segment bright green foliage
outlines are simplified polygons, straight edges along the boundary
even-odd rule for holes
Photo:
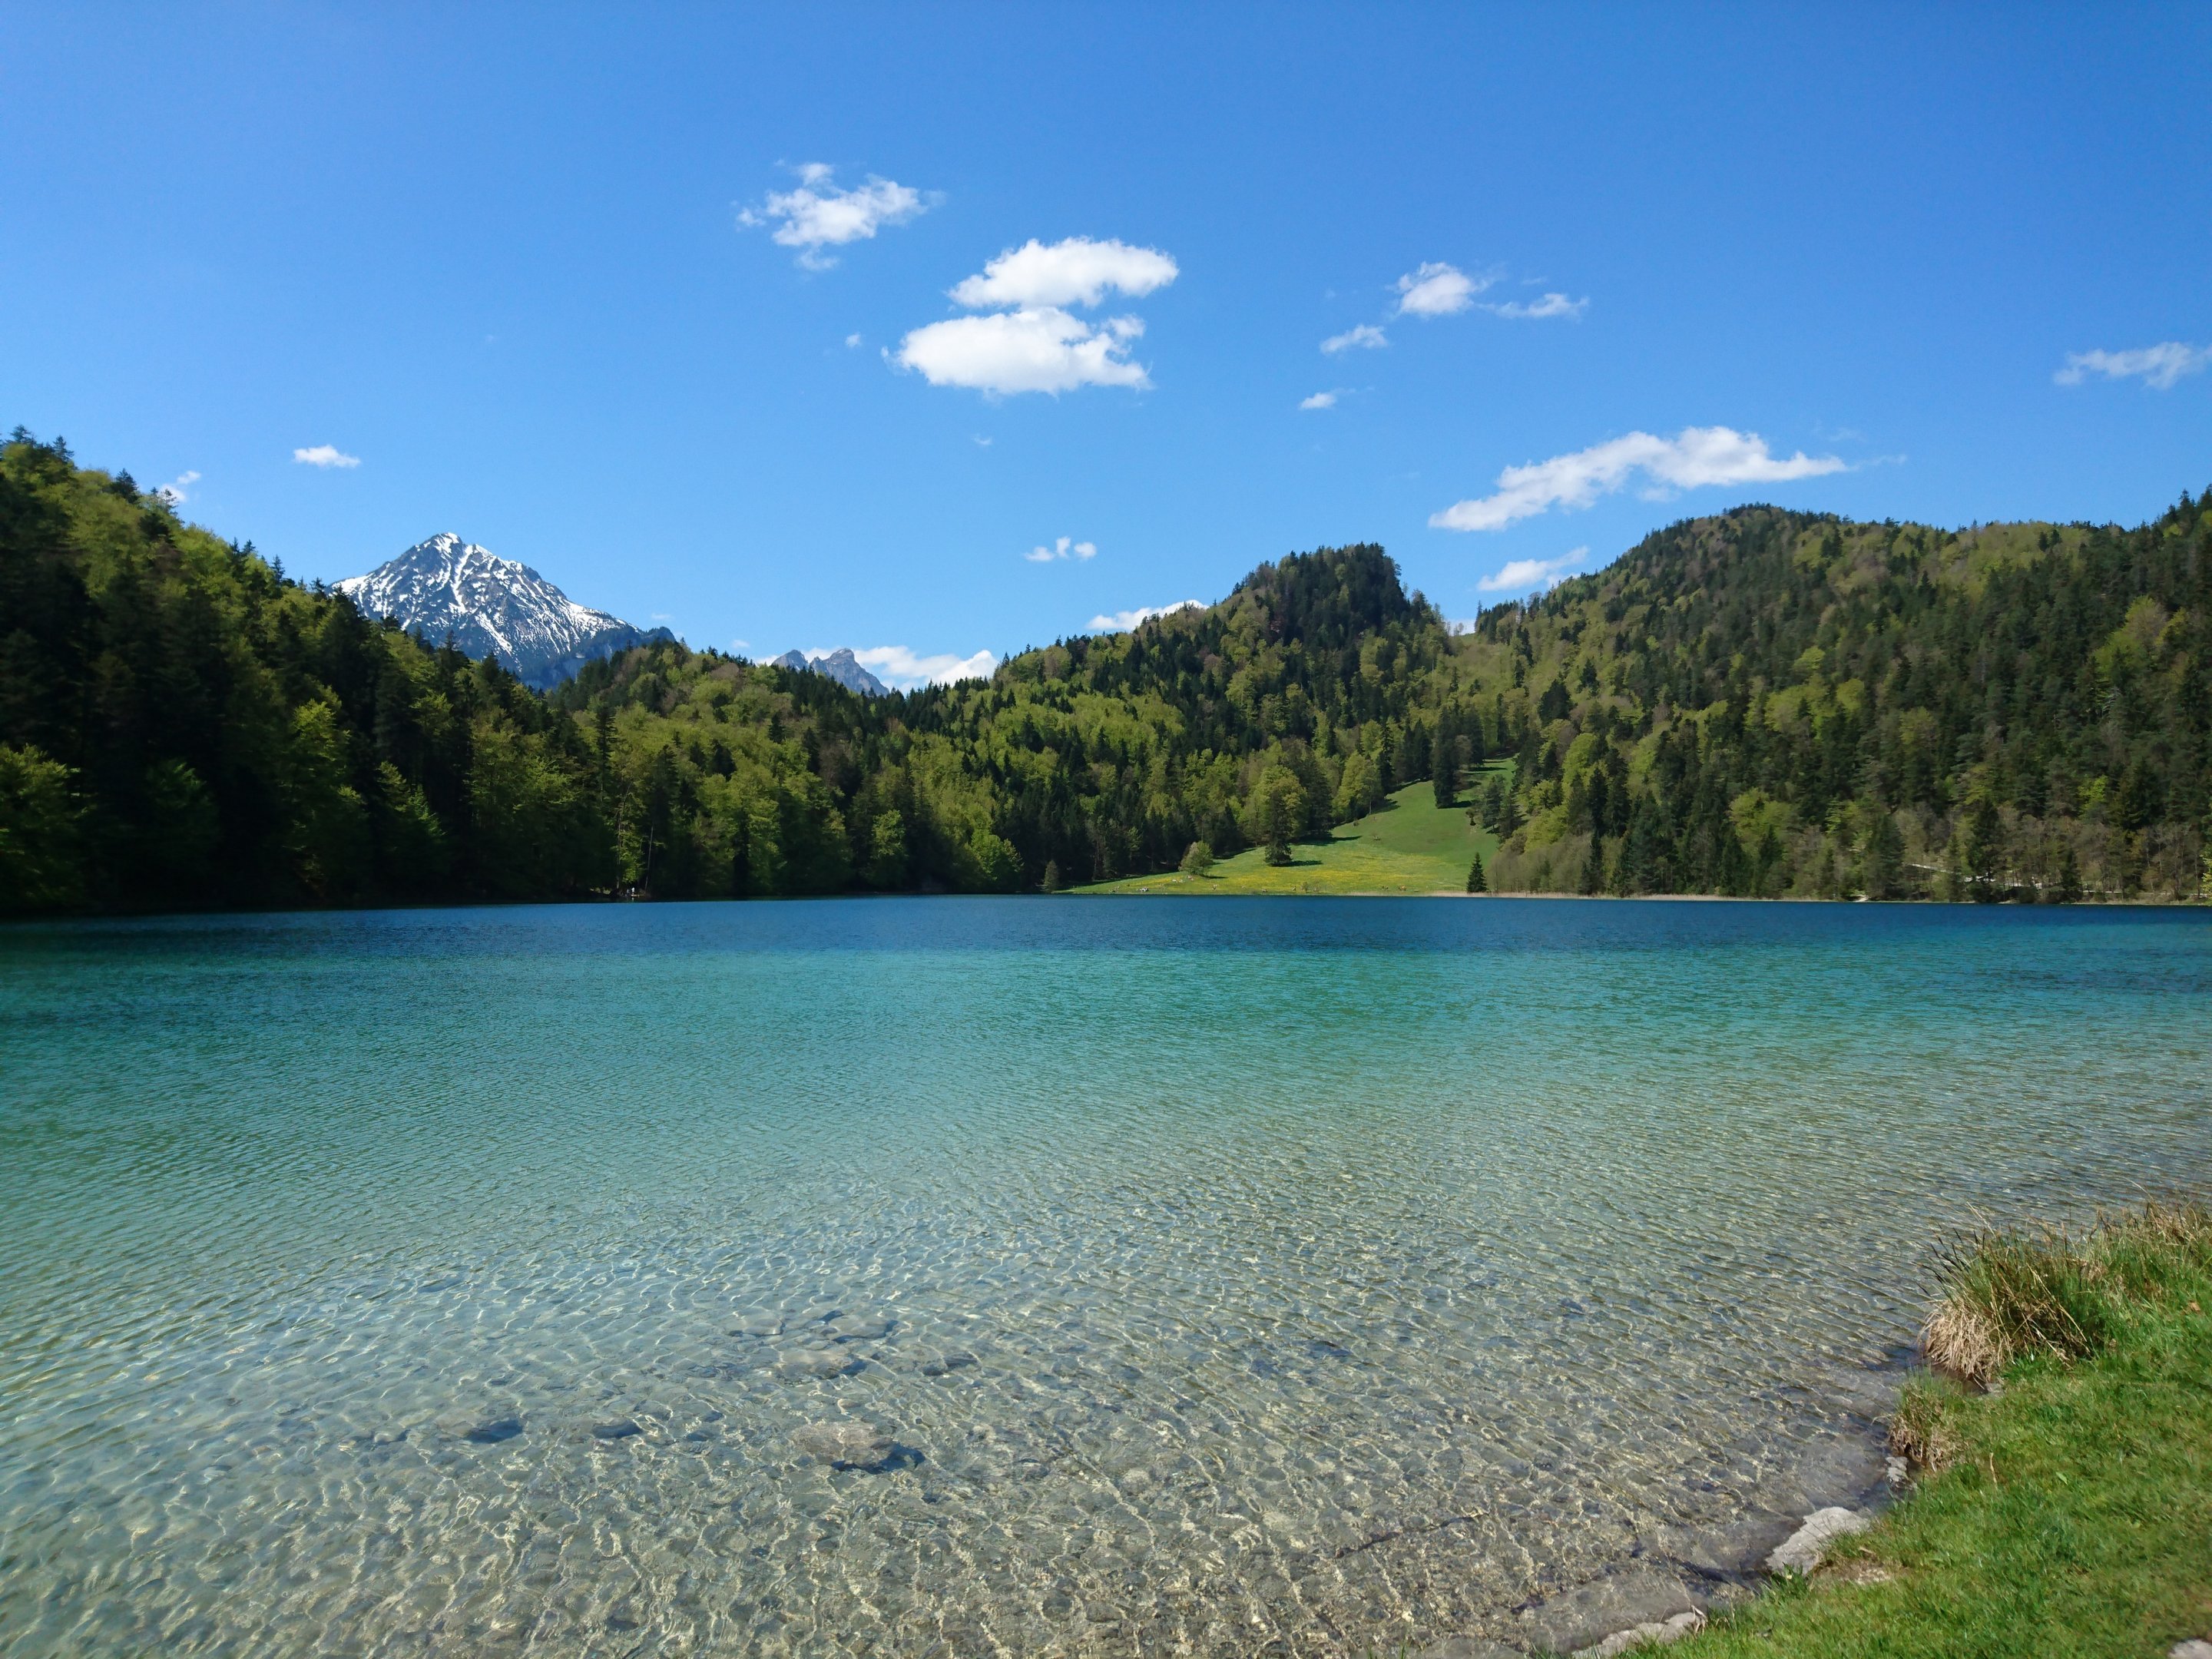
[[[1215,857],[1210,846],[1203,841],[1194,841],[1177,867],[1183,874],[1194,877],[1205,877],[1215,865]]]

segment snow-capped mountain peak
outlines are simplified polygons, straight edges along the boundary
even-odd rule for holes
[[[641,630],[617,617],[579,604],[532,568],[449,533],[441,532],[371,572],[335,584],[367,615],[393,617],[405,629],[440,645],[448,639],[470,656],[494,656],[526,683],[543,690],[573,675],[583,664],[655,639],[672,638],[666,629]]]

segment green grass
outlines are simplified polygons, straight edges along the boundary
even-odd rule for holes
[[[1673,1651],[1687,1659],[2046,1659],[2046,1656],[2153,1659],[2183,1638],[2212,1636],[2212,1216],[2200,1209],[2150,1207],[2072,1241],[2062,1235],[1988,1236],[1955,1254],[1948,1266],[1951,1294],[1931,1321],[1931,1335],[1947,1313],[1983,1321],[2008,1359],[2001,1393],[1982,1395],[1932,1378],[1915,1382],[1899,1412],[1900,1439],[1942,1464],[1869,1533],[1849,1542],[1811,1581],[1782,1584]],[[2073,1257],[2062,1278],[2069,1300],[2093,1285],[2098,1306],[2077,1301],[2054,1337],[2050,1319],[2052,1240]],[[2044,1265],[2023,1273],[2024,1253]]]
[[[1253,848],[1219,861],[1206,877],[1194,878],[1178,873],[1132,878],[1071,890],[1085,894],[1419,894],[1463,891],[1471,860],[1479,849],[1487,865],[1496,850],[1496,836],[1471,830],[1464,806],[1437,810],[1431,785],[1423,781],[1393,793],[1386,808],[1334,830],[1326,842],[1300,842],[1292,847],[1293,863],[1286,867],[1268,866],[1262,849]]]

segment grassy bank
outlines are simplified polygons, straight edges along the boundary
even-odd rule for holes
[[[1380,811],[1334,830],[1326,842],[1295,843],[1289,866],[1270,866],[1257,847],[1222,860],[1202,878],[1175,873],[1137,877],[1071,890],[1087,894],[1421,894],[1463,891],[1472,860],[1479,851],[1486,862],[1495,854],[1496,836],[1471,828],[1464,806],[1437,809],[1431,784],[1423,782],[1396,791]],[[1469,789],[1479,789],[1488,774],[1478,775]]]
[[[1967,1242],[1945,1264],[1946,1292],[1926,1331],[1929,1358],[1967,1379],[1917,1382],[1902,1402],[1894,1438],[1922,1472],[1917,1489],[1869,1533],[1848,1542],[1807,1582],[1785,1582],[1674,1650],[1692,1659],[1776,1659],[1776,1656],[1951,1659],[1964,1656],[2151,1659],[2182,1639],[2212,1635],[2212,1212],[2154,1206],[2110,1221],[2085,1236],[1996,1234]]]

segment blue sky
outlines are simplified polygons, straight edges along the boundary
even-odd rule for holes
[[[447,528],[536,567],[580,600],[751,655],[853,645],[898,678],[1046,641],[1139,608],[1218,597],[1257,562],[1323,544],[1378,540],[1449,617],[1615,555],[1659,524],[1746,500],[1949,524],[2012,517],[2137,520],[2212,481],[2212,10],[2175,9],[1336,7],[501,8],[260,5],[18,9],[0,58],[0,421],[67,437],[82,460],[181,484],[185,514],[324,579],[356,574]]]

